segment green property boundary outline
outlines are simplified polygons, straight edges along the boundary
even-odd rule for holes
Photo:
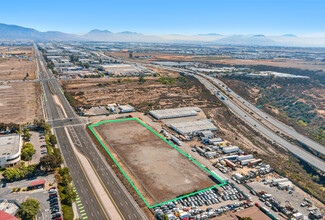
[[[214,188],[227,184],[226,182],[221,179],[202,165],[195,160],[170,142],[152,129],[145,124],[140,120],[137,118],[127,118],[125,119],[120,119],[105,121],[101,121],[96,124],[87,126],[89,127],[89,128],[106,151],[110,156],[115,163],[133,187],[148,207],[149,208],[151,208],[165,204],[170,202],[196,194]],[[210,187],[202,190],[185,195],[176,198],[165,202],[150,206],[145,199],[141,194],[127,175],[111,154],[103,143],[97,135],[93,129],[93,127],[96,127],[100,125],[100,124],[114,122],[123,121],[127,121],[129,120],[135,120],[155,134],[174,148],[176,149],[182,154],[191,160],[210,174],[221,182],[221,184]]]

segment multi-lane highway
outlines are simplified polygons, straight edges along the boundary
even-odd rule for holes
[[[107,163],[104,158],[93,143],[86,130],[85,124],[76,114],[64,96],[63,91],[58,81],[47,67],[45,61],[35,45],[35,54],[39,68],[39,77],[43,87],[44,93],[44,99],[43,103],[47,122],[51,125],[57,137],[59,146],[63,155],[66,166],[69,167],[71,175],[79,196],[84,206],[89,219],[111,219],[110,214],[104,207],[100,199],[100,195],[97,195],[94,188],[71,145],[70,140],[72,139],[73,144],[81,154],[85,156],[94,169],[97,176],[122,219],[145,219],[147,218],[141,210]],[[60,104],[55,101],[53,96],[57,96]]]
[[[225,88],[228,86],[224,86],[224,87],[219,88],[223,90],[223,92],[227,93],[227,95],[232,97],[232,99],[239,102],[243,105],[252,112],[257,115],[262,119],[263,119],[262,122],[265,121],[269,123],[278,129],[283,133],[294,138],[300,142],[311,148],[317,152],[322,154],[325,155],[325,146],[322,145],[303,135],[294,130],[293,128],[282,123],[276,119],[266,113],[237,94],[233,91],[229,91]],[[200,75],[208,79],[213,82],[217,85],[223,85],[224,83],[218,79],[213,77],[198,73]]]
[[[253,127],[271,140],[289,151],[297,157],[325,173],[325,161],[317,157],[300,147],[291,143],[276,133],[268,127],[252,116],[248,113],[231,99],[229,99],[224,95],[223,91],[221,91],[212,83],[213,81],[206,75],[182,69],[177,68],[165,67],[159,67],[164,68],[172,71],[181,72],[185,74],[193,76],[199,80],[203,84],[212,92],[230,109],[237,115],[243,119],[246,123]]]

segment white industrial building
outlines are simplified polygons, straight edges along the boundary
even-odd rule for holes
[[[163,119],[178,118],[182,117],[195,116],[199,114],[197,113],[201,111],[201,109],[197,107],[183,107],[181,108],[168,109],[158,110],[153,110],[149,111],[149,114],[153,116],[155,118],[159,120]]]
[[[109,73],[117,75],[131,74],[135,73],[139,73],[143,71],[148,70],[146,68],[133,65],[129,64],[104,64],[99,66],[101,67],[101,68]]]
[[[200,120],[193,121],[174,123],[170,124],[170,128],[171,128],[176,131],[180,134],[185,135],[192,134],[196,134],[202,131],[208,130],[213,131],[217,130],[217,128],[210,120],[206,119],[204,119]]]
[[[20,134],[9,134],[11,135],[6,135],[0,136],[0,167],[2,167],[2,168],[17,164],[20,160],[20,157],[22,145],[22,138]]]
[[[133,106],[126,104],[128,105],[122,105],[118,106],[118,108],[120,111],[120,113],[128,113],[134,111],[134,107],[131,107]]]

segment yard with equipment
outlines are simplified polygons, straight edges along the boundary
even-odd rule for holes
[[[137,118],[128,118],[109,121],[105,121],[89,126],[90,129],[104,148],[108,154],[104,155],[106,158],[110,156],[149,208],[177,199],[181,196],[185,197],[196,193],[220,186],[225,184],[220,178],[216,176],[204,167],[161,136]]]

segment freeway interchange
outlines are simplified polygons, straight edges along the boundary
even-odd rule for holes
[[[42,85],[44,93],[43,105],[44,113],[46,120],[50,125],[56,135],[60,149],[64,158],[65,164],[69,169],[73,179],[73,183],[76,189],[81,201],[85,208],[87,214],[86,218],[80,215],[81,219],[92,219],[143,219],[147,218],[120,181],[114,172],[109,166],[92,141],[86,130],[86,125],[76,114],[65,97],[62,89],[58,81],[47,67],[43,57],[38,50],[36,44],[34,44],[36,58],[39,71],[39,79]],[[91,179],[77,155],[80,154],[88,160],[97,176],[95,177],[100,180],[101,186],[105,191],[114,205],[114,210],[110,211],[105,209],[105,205],[102,199],[103,195],[98,195],[97,186],[93,184]],[[119,214],[118,218],[112,215],[113,211]],[[54,95],[59,100],[60,104],[54,99]],[[74,149],[77,149],[77,154]]]

